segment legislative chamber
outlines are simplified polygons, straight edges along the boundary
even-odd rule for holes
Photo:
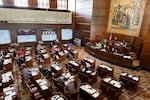
[[[150,100],[150,60],[150,13],[149,9],[150,5],[150,0],[0,0],[0,100]]]

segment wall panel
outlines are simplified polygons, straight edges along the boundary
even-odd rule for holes
[[[143,66],[145,68],[150,70],[150,60],[149,62],[150,56],[150,47],[149,49],[150,45],[150,9],[149,11],[150,5],[150,0],[147,0],[146,7],[143,20],[142,26],[140,34],[140,39],[142,39],[142,45],[143,43],[142,50],[142,51],[140,55],[141,55],[140,62],[141,66]]]

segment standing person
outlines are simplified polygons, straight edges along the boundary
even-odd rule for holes
[[[41,46],[42,48],[41,44],[38,44],[36,48],[37,53],[40,54]]]

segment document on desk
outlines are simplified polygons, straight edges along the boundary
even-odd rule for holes
[[[3,99],[8,100],[12,100],[12,96],[5,96],[5,98]]]
[[[123,72],[119,75],[124,76],[126,76],[128,74]]]
[[[85,58],[84,59],[91,63],[94,63],[94,60],[93,59]]]
[[[91,88],[90,93],[91,94],[95,93],[97,90],[93,88]]]
[[[31,74],[33,76],[38,75],[39,72],[35,71],[32,71]]]
[[[41,86],[40,86],[42,90],[44,90],[48,89],[48,86],[44,85],[43,85]]]
[[[95,92],[92,96],[95,98],[96,98],[101,94],[99,92]]]
[[[132,79],[136,81],[140,80],[139,79],[138,77],[133,77]]]
[[[106,78],[103,78],[103,81],[107,82],[107,83],[113,79],[110,77]]]
[[[117,83],[115,83],[114,86],[118,88],[121,88],[121,84]]]
[[[83,85],[79,87],[81,88],[81,89],[85,91],[87,91],[92,87],[88,85]]]
[[[59,52],[59,55],[62,56],[65,54],[63,52]]]
[[[44,80],[39,84],[42,85],[47,85],[49,83],[45,80]]]
[[[61,67],[60,66],[55,64],[56,65],[52,65],[53,68],[57,70],[57,71],[61,69]]]
[[[2,75],[2,83],[5,83],[14,78],[13,77],[13,76],[11,71],[8,72],[3,74]]]
[[[47,54],[43,54],[43,55],[45,59],[50,57],[49,56],[48,54]]]
[[[29,61],[33,58],[31,56],[27,56],[25,57],[26,61]]]

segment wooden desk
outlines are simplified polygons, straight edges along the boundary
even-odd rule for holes
[[[33,65],[33,61],[31,56],[25,56],[25,62],[26,66],[31,68]]]
[[[71,49],[70,54],[72,54],[74,59],[78,59],[78,52],[76,50],[72,50]]]
[[[97,80],[97,74],[96,70],[93,70],[89,69],[87,70],[83,70],[78,72],[79,77],[81,81],[86,82],[93,83],[91,82],[96,82]]]
[[[123,56],[122,63],[126,65],[127,66],[132,66],[133,60],[133,59],[128,56],[130,58],[127,58],[127,56]]]
[[[70,72],[66,72],[64,73],[60,76],[56,78],[53,79],[55,87],[56,86],[63,94],[64,92],[65,85],[69,83],[69,82],[73,82],[71,81],[77,82],[75,75],[74,77]]]
[[[91,65],[92,68],[96,68],[95,67],[96,60],[95,60],[88,58],[84,58],[83,60]]]
[[[123,55],[124,54],[114,53],[113,54],[113,61],[114,59],[115,63],[117,63],[121,64],[122,63]]]
[[[140,78],[134,75],[129,74],[124,72],[123,71],[120,75],[119,81],[120,80],[122,83],[123,81],[123,86],[128,89],[133,90],[137,89],[140,79]]]
[[[46,49],[41,49],[40,52],[42,54],[46,54],[47,53]]]
[[[2,74],[2,81],[3,87],[7,87],[15,82],[13,80],[13,75],[11,71],[8,72]]]
[[[44,64],[50,64],[50,56],[47,54],[42,54],[42,55],[44,58]]]
[[[53,95],[50,99],[51,100],[67,100],[65,96],[64,95],[60,95],[56,94],[57,95]]]
[[[17,94],[16,90],[14,86],[10,86],[12,87],[7,87],[3,89],[3,90],[5,97],[4,96],[5,100],[17,100]]]
[[[106,94],[115,100],[118,99],[122,92],[122,87],[120,82],[114,80],[110,77],[106,78],[103,78],[103,79],[100,84],[100,88],[104,94]]]
[[[114,68],[111,67],[103,64],[102,64],[98,66],[97,69],[99,76],[104,77],[108,77],[106,76],[113,77],[113,74]]]
[[[78,72],[76,71],[80,70],[81,65],[77,62],[73,60],[71,61],[69,61],[68,65],[70,73],[71,72]]]
[[[12,58],[13,54],[12,56],[12,53],[7,53],[7,55],[3,58],[7,59]]]
[[[63,51],[59,51],[61,52],[58,52],[60,58],[59,59],[60,61],[64,61],[66,58],[66,56]]]
[[[60,76],[63,72],[63,67],[61,65],[53,64],[51,66],[51,71],[55,73],[56,76]]]
[[[80,88],[80,97],[84,98],[84,100],[103,100],[103,96],[101,92],[101,91],[98,90],[93,88],[89,85],[85,84],[86,85],[81,85]]]
[[[6,71],[12,71],[13,69],[13,67],[12,58],[8,58],[10,59],[4,59],[4,60],[3,64]]]
[[[31,56],[32,54],[32,52],[28,50],[29,51],[25,51],[25,56]]]
[[[44,98],[49,98],[52,94],[52,86],[51,85],[46,78],[39,78],[41,79],[37,79],[36,82]]]
[[[32,77],[32,78],[34,81],[41,78],[41,74],[38,68],[32,68],[30,69],[29,69],[31,73]]]

